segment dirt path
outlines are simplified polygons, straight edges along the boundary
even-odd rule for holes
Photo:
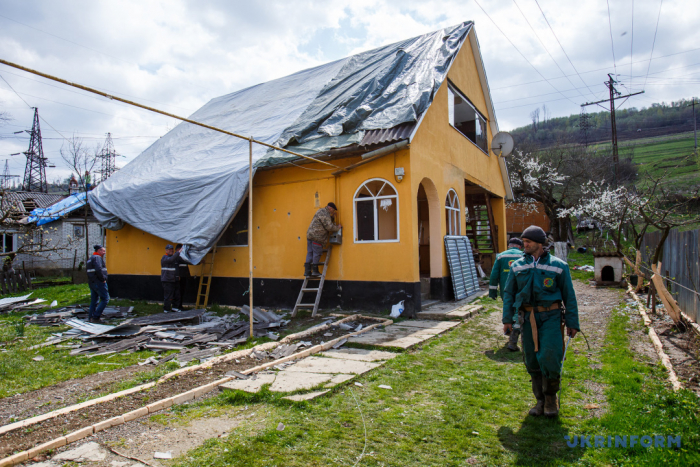
[[[133,378],[138,374],[152,370],[154,366],[145,366],[134,365],[111,371],[106,367],[105,371],[87,376],[83,378],[67,380],[52,386],[0,399],[0,425],[5,425],[10,423],[46,413],[104,395],[115,391],[115,388],[123,382]]]

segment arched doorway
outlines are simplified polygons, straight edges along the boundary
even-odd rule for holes
[[[418,243],[419,267],[421,283],[421,294],[423,299],[431,298],[431,278],[442,278],[442,241],[440,229],[441,211],[437,190],[433,182],[429,178],[424,178],[419,185],[417,193],[418,229]]]

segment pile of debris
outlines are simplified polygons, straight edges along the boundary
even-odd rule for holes
[[[48,306],[44,303],[48,300],[40,299],[30,300],[31,293],[24,296],[18,297],[13,297],[2,299],[0,299],[0,313],[8,313],[20,311],[31,311],[40,309]]]
[[[87,320],[89,305],[73,305],[54,310],[48,311],[42,314],[26,315],[24,317],[28,324],[44,326],[59,326],[65,324],[69,319]],[[133,307],[125,307],[107,306],[104,310],[102,316],[102,320],[124,319],[132,316]]]
[[[77,318],[82,313],[79,306],[31,317],[29,324],[52,325],[64,323],[74,329],[61,333],[55,333],[46,342],[33,347],[37,348],[55,344],[59,348],[71,348],[70,355],[82,355],[88,357],[107,355],[125,351],[132,352],[145,349],[157,352],[176,350],[181,352],[162,359],[151,357],[140,364],[160,364],[175,358],[183,365],[192,360],[205,360],[221,353],[223,349],[232,348],[247,341],[249,334],[249,311],[246,306],[242,311],[248,316],[234,315],[218,316],[214,313],[201,309],[170,313],[162,313],[128,319],[115,326],[90,323]],[[267,336],[275,340],[280,336],[268,330],[283,327],[289,322],[276,314],[255,308],[253,312],[254,325],[253,330],[255,336]],[[129,307],[112,307],[114,312],[129,315],[133,309]],[[81,339],[82,344],[62,344],[71,339]]]

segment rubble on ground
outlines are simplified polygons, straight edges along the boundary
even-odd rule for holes
[[[38,310],[46,307],[47,305],[45,299],[32,299],[28,298],[32,295],[31,293],[24,296],[0,299],[0,313],[9,313],[21,311],[27,311]]]
[[[33,349],[54,345],[58,348],[71,348],[69,355],[90,357],[143,350],[150,350],[158,353],[173,350],[181,351],[163,358],[150,357],[140,364],[160,364],[175,359],[182,367],[193,360],[204,361],[218,355],[224,350],[232,348],[247,341],[250,329],[249,308],[245,307],[237,314],[220,316],[204,309],[199,309],[133,317],[133,307],[106,307],[102,317],[114,322],[118,318],[129,318],[113,325],[90,323],[86,321],[88,305],[78,305],[25,317],[27,323],[45,326],[67,325],[71,327],[68,331],[54,333],[44,343],[31,347]],[[284,326],[290,322],[274,312],[253,308],[253,332],[255,337],[273,335],[275,340],[280,336],[271,332]],[[78,344],[63,344],[70,340],[83,342]]]

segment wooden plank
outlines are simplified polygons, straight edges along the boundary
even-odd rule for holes
[[[668,291],[665,286],[656,266],[652,264],[651,268],[654,274],[653,274],[651,279],[666,310],[673,320],[675,324],[679,324],[681,311],[679,308],[675,300]]]

